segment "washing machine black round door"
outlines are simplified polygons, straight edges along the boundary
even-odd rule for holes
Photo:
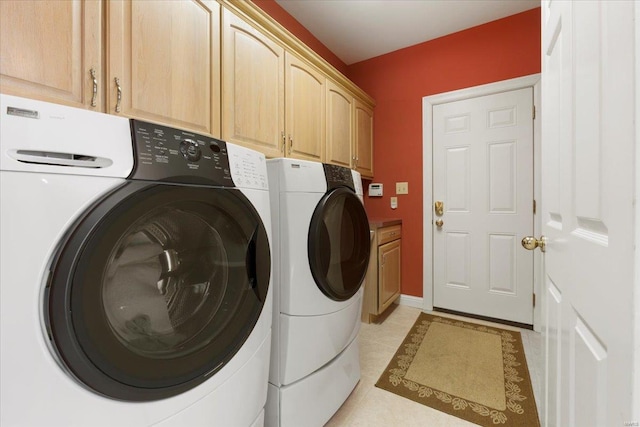
[[[365,277],[369,259],[370,250],[369,227],[367,215],[360,200],[353,191],[345,187],[339,187],[325,194],[317,206],[312,216],[308,237],[308,249],[309,263],[313,278],[321,291],[328,297],[336,301],[345,301],[352,297],[359,289]]]
[[[53,264],[45,301],[45,316],[52,343],[60,359],[73,376],[98,393],[120,400],[141,401],[165,398],[185,391],[201,383],[223,367],[241,348],[256,324],[266,300],[270,277],[270,253],[265,227],[255,209],[239,190],[138,182],[128,182],[95,205],[73,227]]]

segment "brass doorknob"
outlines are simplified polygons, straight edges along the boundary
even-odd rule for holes
[[[441,228],[442,227],[444,223],[442,219],[439,219],[435,221],[436,226],[439,228]]]
[[[546,239],[543,235],[539,240],[532,236],[527,236],[522,239],[521,243],[524,248],[528,250],[533,250],[539,247],[542,252],[545,252],[546,244]]]

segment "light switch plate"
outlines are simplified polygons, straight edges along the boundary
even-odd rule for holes
[[[390,205],[392,209],[396,209],[398,205],[398,201],[397,197],[390,197]]]
[[[396,185],[396,194],[408,194],[408,182],[397,182]]]

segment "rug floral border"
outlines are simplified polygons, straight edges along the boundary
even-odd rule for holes
[[[530,382],[524,380],[530,377],[519,332],[490,327],[421,313],[411,330],[376,384],[378,387],[466,420],[482,425],[527,426],[540,426],[532,388]],[[501,337],[505,383],[506,409],[501,410],[467,400],[404,378],[429,328],[432,323],[439,323],[497,335]]]

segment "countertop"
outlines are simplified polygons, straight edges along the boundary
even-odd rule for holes
[[[379,228],[385,227],[389,226],[402,224],[402,219],[396,218],[370,218],[369,221],[370,229],[375,230]]]

